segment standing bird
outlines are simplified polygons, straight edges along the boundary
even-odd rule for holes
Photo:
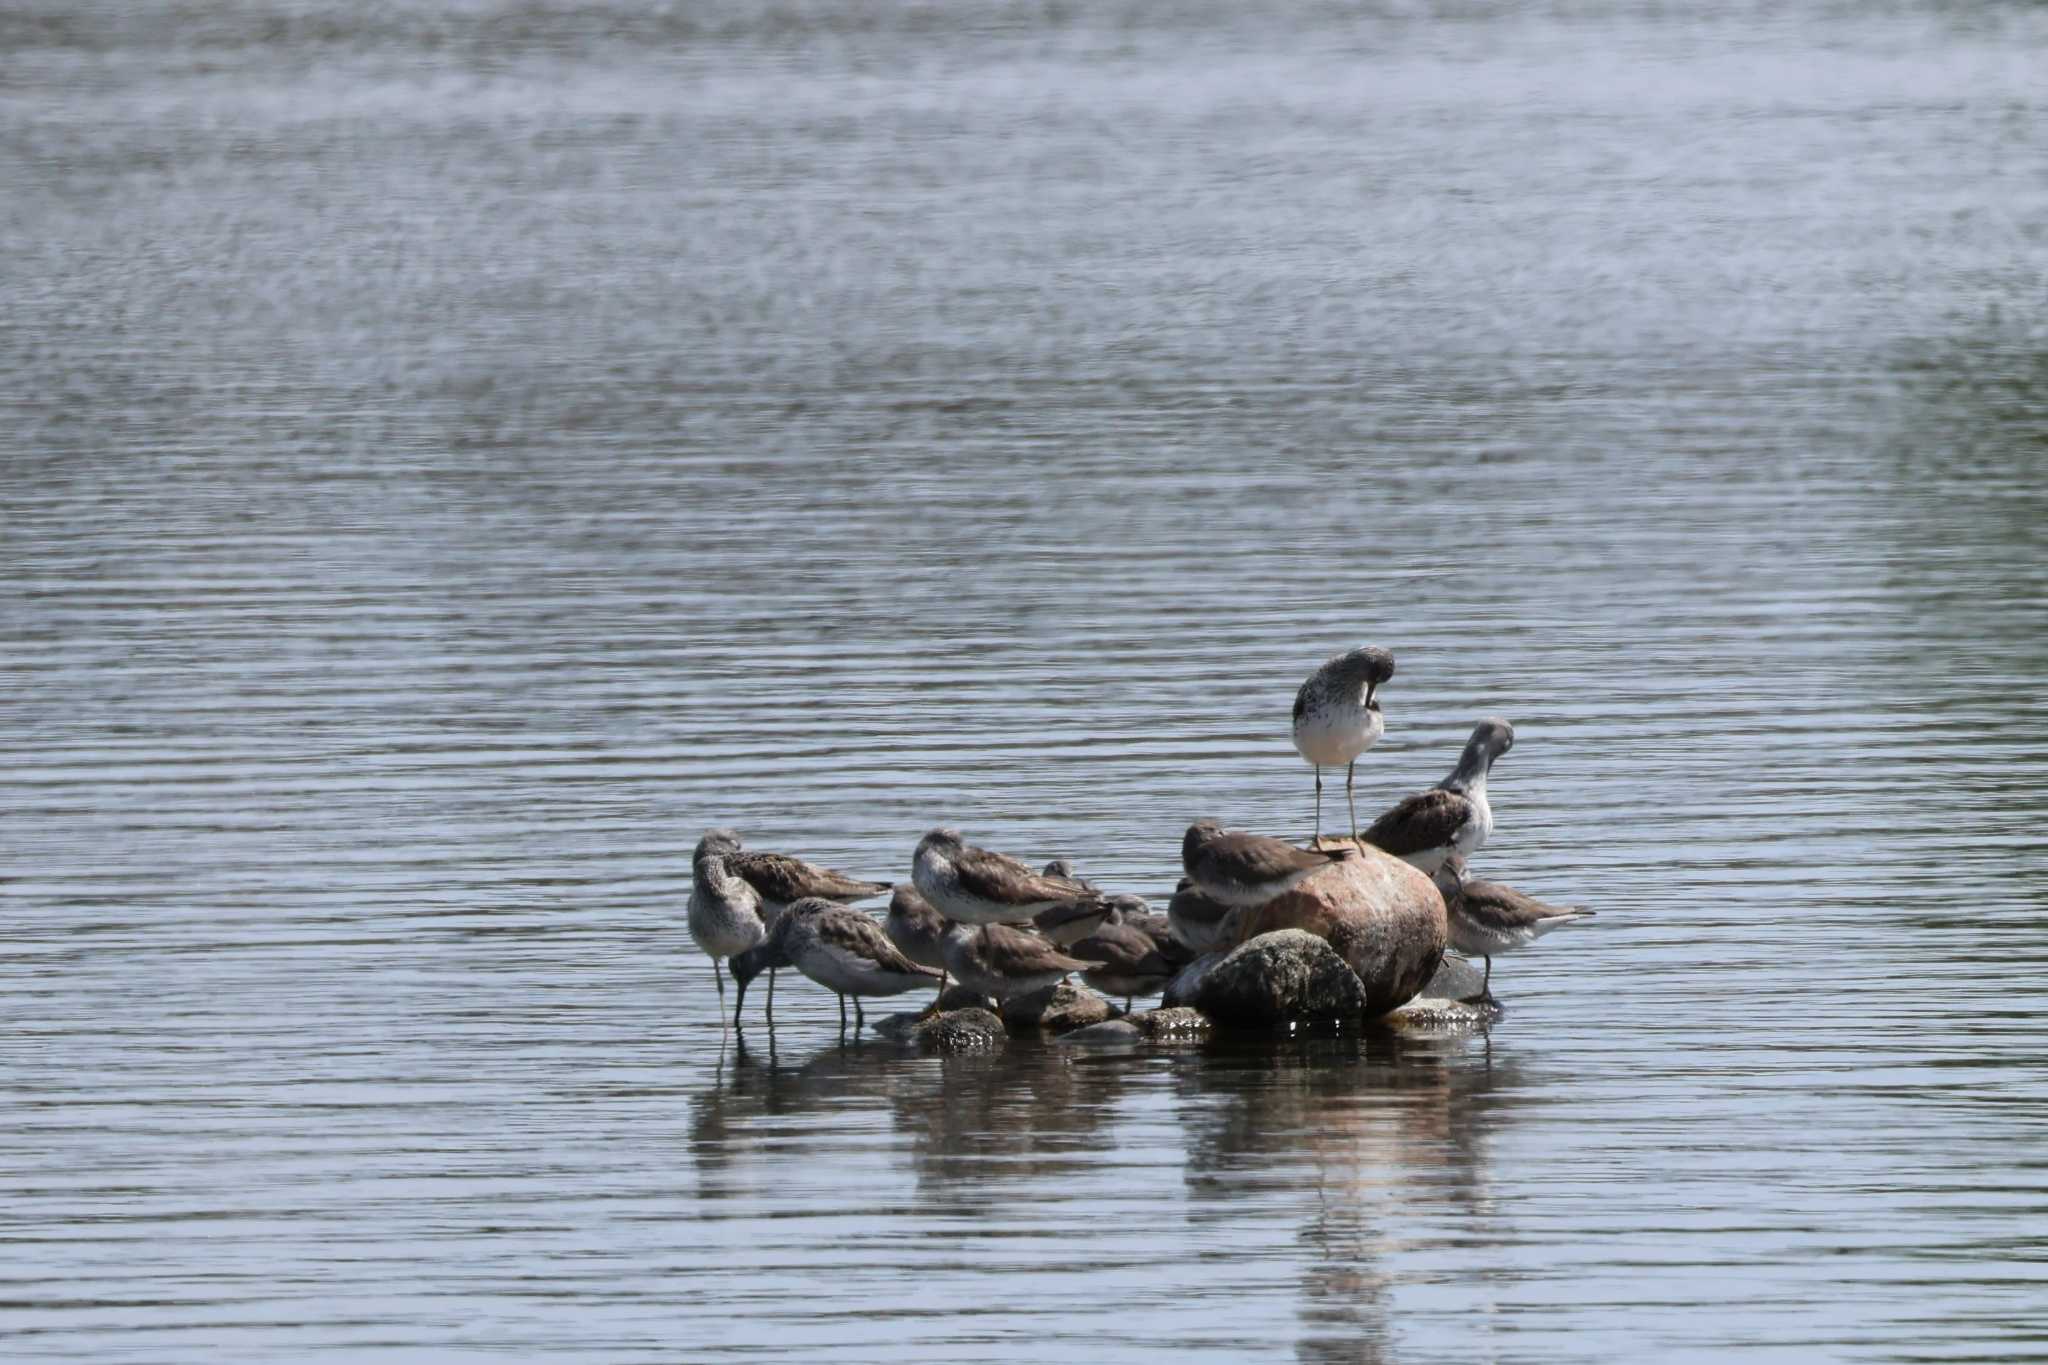
[[[805,898],[821,898],[840,903],[849,903],[874,897],[890,890],[889,884],[858,879],[790,855],[763,851],[744,851],[739,836],[728,828],[710,831],[698,845],[699,856],[708,848],[726,855],[728,866],[755,889],[771,922],[786,906]]]
[[[1188,827],[1183,842],[1183,867],[1197,890],[1213,900],[1232,907],[1248,909],[1260,907],[1327,866],[1359,855],[1356,847],[1348,844],[1332,850],[1303,849],[1277,838],[1238,831],[1226,831],[1217,821],[1205,820]]]
[[[1593,910],[1548,905],[1500,883],[1468,878],[1464,858],[1456,854],[1447,857],[1432,878],[1445,899],[1450,945],[1465,954],[1482,956],[1487,964],[1481,991],[1467,1002],[1495,1004],[1490,992],[1491,956],[1523,947],[1552,930],[1593,916]]]
[[[981,994],[1002,1001],[1052,986],[1073,972],[1101,967],[1101,962],[1070,957],[1053,944],[1031,932],[998,923],[977,927],[956,922],[949,924],[943,947],[946,966],[954,978]]]
[[[888,891],[888,884],[863,881],[792,856],[773,852],[744,850],[740,836],[728,827],[711,830],[697,843],[692,864],[715,852],[723,856],[729,869],[748,883],[759,897],[762,919],[771,930],[786,906],[807,897],[818,897],[837,902],[859,901]],[[771,1020],[775,981],[772,967],[764,1009]]]
[[[1346,789],[1353,840],[1359,838],[1353,788],[1356,758],[1382,738],[1385,720],[1375,698],[1376,688],[1394,675],[1394,658],[1386,649],[1364,647],[1336,655],[1317,668],[1299,688],[1293,707],[1292,736],[1294,746],[1315,769],[1315,832],[1312,843],[1320,840],[1321,767],[1346,765]]]
[[[712,959],[720,1000],[720,1013],[723,1018],[724,978],[718,962],[723,958],[734,957],[758,946],[767,935],[768,925],[762,913],[758,895],[749,884],[730,869],[724,854],[706,850],[701,843],[693,864],[693,879],[687,914],[689,933],[698,947]]]
[[[1100,900],[1100,894],[1077,880],[1035,872],[1016,859],[966,844],[958,830],[934,829],[925,835],[915,851],[912,880],[918,892],[948,919],[972,925],[998,924],[1029,920],[1047,910],[1076,901]]]
[[[839,996],[842,1028],[845,1022],[845,999],[851,995],[855,1002],[856,1028],[864,1025],[861,997],[895,995],[937,983],[941,973],[911,961],[889,940],[880,924],[867,914],[822,898],[803,898],[789,906],[765,941],[733,958],[732,968],[739,995],[736,1015],[748,984],[764,969],[788,964]]]
[[[1363,834],[1364,841],[1433,875],[1452,853],[1468,856],[1485,844],[1493,828],[1493,817],[1485,789],[1491,764],[1511,749],[1514,741],[1513,727],[1504,719],[1487,718],[1476,726],[1453,772],[1435,787],[1405,799],[1381,815]]]

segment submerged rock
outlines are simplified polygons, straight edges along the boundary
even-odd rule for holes
[[[1145,1033],[1128,1019],[1118,1018],[1080,1028],[1064,1034],[1058,1041],[1062,1044],[1101,1046],[1134,1045],[1145,1041]]]
[[[1002,1021],[1014,1032],[1042,1031],[1058,1035],[1106,1021],[1119,1013],[1106,999],[1064,980],[1051,987],[1009,999],[1001,1007]]]
[[[1406,1031],[1460,1030],[1483,1027],[1502,1016],[1505,1011],[1498,1003],[1482,1003],[1469,998],[1479,994],[1484,977],[1480,969],[1456,958],[1446,957],[1437,972],[1420,994],[1387,1016],[1384,1021],[1389,1027]]]
[[[1196,1009],[1184,1007],[1163,1007],[1131,1015],[1128,1020],[1150,1040],[1200,1040],[1213,1032],[1210,1020]]]
[[[1002,1021],[996,1014],[984,1008],[973,1007],[931,1015],[912,1030],[911,1039],[925,1052],[960,1053],[987,1050],[1003,1046],[1008,1038]]]
[[[1433,881],[1409,864],[1368,845],[1360,845],[1360,856],[1333,865],[1243,917],[1246,941],[1286,928],[1304,930],[1328,942],[1356,975],[1364,992],[1366,1018],[1382,1016],[1417,996],[1429,982],[1443,954],[1447,933],[1444,902]],[[1327,848],[1350,842],[1325,838],[1317,847]]]
[[[1368,1014],[1368,996],[1362,983],[1331,943],[1302,929],[1287,929],[1259,936],[1226,955],[1201,977],[1195,989],[1196,1006],[1203,1015],[1218,1024],[1244,1028],[1270,1028],[1281,1024],[1310,1021],[1360,1021]]]

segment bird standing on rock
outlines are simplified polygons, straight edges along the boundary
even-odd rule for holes
[[[1016,859],[967,844],[956,829],[935,829],[923,836],[914,855],[912,880],[918,892],[947,919],[976,926],[1030,920],[1040,913],[1071,902],[1101,900],[1100,893],[1074,879],[1038,873]]]
[[[1258,908],[1329,865],[1358,856],[1356,847],[1348,844],[1332,850],[1303,849],[1278,838],[1224,829],[1218,821],[1204,820],[1189,827],[1183,841],[1183,864],[1188,877],[1205,896],[1232,907]]]
[[[1315,832],[1311,842],[1320,841],[1321,767],[1340,765],[1346,766],[1346,789],[1353,840],[1358,838],[1354,791],[1355,759],[1383,737],[1384,717],[1375,697],[1376,689],[1394,675],[1394,658],[1387,650],[1365,646],[1333,657],[1315,670],[1297,691],[1292,714],[1292,736],[1295,747],[1315,769]]]
[[[1002,924],[989,924],[977,927],[957,922],[950,924],[943,943],[944,963],[954,978],[971,989],[998,1002],[1053,986],[1071,973],[1101,967],[1101,962],[1068,956],[1059,947],[1029,931]]]
[[[1491,765],[1514,746],[1514,729],[1505,719],[1487,718],[1476,725],[1453,772],[1435,787],[1407,798],[1380,816],[1362,835],[1365,842],[1405,860],[1426,874],[1434,874],[1452,853],[1468,857],[1487,841],[1494,823],[1486,788]]]
[[[1463,857],[1454,854],[1445,859],[1433,878],[1446,903],[1449,944],[1464,954],[1481,956],[1487,964],[1481,992],[1469,998],[1469,1003],[1496,1003],[1490,993],[1491,956],[1523,947],[1549,931],[1594,915],[1592,910],[1548,905],[1500,883],[1469,878]]]

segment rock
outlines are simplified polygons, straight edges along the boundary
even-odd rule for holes
[[[1118,1018],[1083,1027],[1064,1034],[1059,1040],[1062,1045],[1068,1044],[1098,1046],[1135,1045],[1145,1040],[1145,1035],[1139,1027],[1127,1020]]]
[[[1055,985],[1026,995],[1015,996],[1002,1004],[1001,1015],[1004,1023],[1015,1033],[1042,1031],[1059,1035],[1113,1018],[1118,1012],[1106,999],[1064,980]]]
[[[1005,1045],[1007,1034],[1001,1018],[985,1008],[972,1007],[933,1015],[913,1029],[912,1040],[924,1051],[943,1053],[962,1053],[992,1049]]]
[[[1201,1040],[1213,1030],[1208,1018],[1195,1009],[1183,1007],[1163,1007],[1131,1015],[1128,1020],[1149,1039],[1162,1041],[1173,1040]]]
[[[1484,1026],[1501,1017],[1505,1011],[1496,1003],[1478,1003],[1467,999],[1479,993],[1484,978],[1480,970],[1456,958],[1446,957],[1437,972],[1420,994],[1385,1017],[1383,1023],[1398,1030],[1416,1032],[1465,1030]]]
[[[1362,1021],[1369,1003],[1365,987],[1331,943],[1302,929],[1286,929],[1262,935],[1233,950],[1203,976],[1196,991],[1199,1011],[1217,1024],[1267,1030],[1277,1025],[1311,1021]]]
[[[1185,966],[1168,984],[1162,994],[1162,1009],[1192,1007],[1203,978],[1226,954],[1224,950],[1200,955]]]
[[[995,1004],[993,1000],[962,984],[954,983],[941,993],[936,1000],[936,1009],[941,1012],[972,1008],[980,1008],[995,1012]]]
[[[1327,941],[1350,967],[1364,987],[1366,1017],[1380,1017],[1419,995],[1434,974],[1446,943],[1445,908],[1432,880],[1405,862],[1368,845],[1360,845],[1360,855],[1324,870],[1244,917],[1246,941],[1282,929],[1303,929]],[[1325,838],[1318,846],[1326,848],[1350,842]]]

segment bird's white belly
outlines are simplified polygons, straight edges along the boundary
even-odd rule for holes
[[[1338,706],[1311,710],[1294,729],[1293,742],[1306,760],[1319,766],[1337,766],[1347,764],[1372,745],[1382,734],[1383,722],[1375,726],[1378,716],[1360,706]]]

